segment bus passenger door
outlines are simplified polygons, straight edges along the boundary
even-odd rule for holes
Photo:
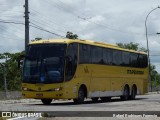
[[[78,54],[78,44],[76,43],[70,43],[67,50],[66,60],[65,73],[65,85],[64,83],[65,88],[66,98],[73,98],[75,95],[74,88],[76,85],[76,80],[75,82],[76,76],[77,66],[77,62],[78,56],[77,58]]]

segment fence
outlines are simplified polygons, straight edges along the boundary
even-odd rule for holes
[[[20,91],[7,91],[9,92],[0,91],[0,98],[1,100],[8,99],[18,99],[22,98],[21,93]]]

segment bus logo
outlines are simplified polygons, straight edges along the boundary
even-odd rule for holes
[[[127,70],[127,74],[137,74],[141,75],[144,74],[144,71],[134,70]]]

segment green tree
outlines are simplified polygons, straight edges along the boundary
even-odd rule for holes
[[[147,49],[143,47],[139,47],[139,45],[140,44],[131,42],[127,44],[119,43],[116,44],[119,46],[119,47],[127,49],[132,50],[138,51],[147,52]]]
[[[0,59],[2,59],[6,62],[3,63],[4,68],[5,66],[6,72],[5,70],[7,77],[6,75],[7,83],[7,89],[10,90],[20,90],[21,88],[21,75],[22,71],[20,68],[20,71],[17,67],[18,63],[17,62],[17,58],[18,60],[19,56],[24,55],[24,51],[22,52],[12,54],[10,53],[6,53],[0,54]],[[4,83],[3,74],[4,76],[3,70],[4,70],[2,66],[0,66],[0,90],[4,90]]]
[[[156,68],[155,65],[151,65],[150,69],[151,73],[152,86],[154,83],[156,78],[156,81],[157,79],[156,84],[159,85],[160,83],[159,79],[160,81],[160,74],[154,69]]]
[[[117,43],[118,46],[122,48],[133,50],[136,50],[137,52],[139,44],[137,43],[130,42],[129,44]]]
[[[34,39],[37,41],[42,40],[42,38],[38,37]]]
[[[71,39],[78,39],[78,35],[77,34],[73,34],[73,33],[68,31],[66,34],[66,38]]]

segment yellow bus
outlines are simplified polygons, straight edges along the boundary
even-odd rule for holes
[[[43,104],[50,104],[53,99],[72,99],[76,103],[83,103],[86,98],[91,98],[95,102],[99,100],[106,101],[111,99],[111,97],[120,97],[122,100],[135,99],[137,94],[143,94],[147,92],[148,85],[148,62],[146,53],[131,50],[123,49],[115,45],[107,44],[99,42],[95,42],[90,40],[85,40],[59,39],[55,39],[51,40],[44,40],[34,41],[29,44],[28,47],[25,58],[23,68],[22,92],[23,98],[30,98],[41,99]]]

